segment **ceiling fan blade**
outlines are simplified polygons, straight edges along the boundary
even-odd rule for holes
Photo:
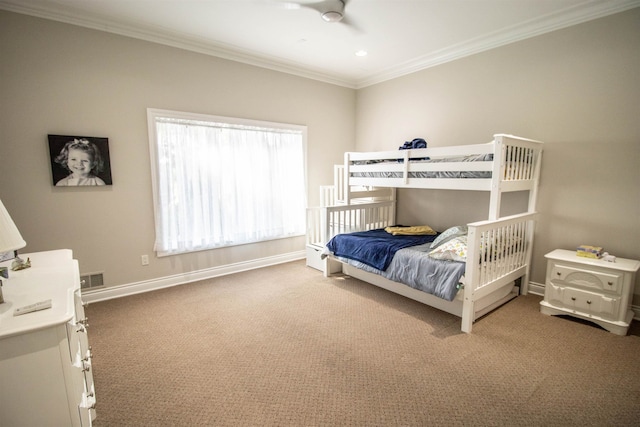
[[[326,6],[326,2],[322,2],[304,3],[297,3],[300,7],[301,8],[305,8],[312,9],[320,13],[324,13],[325,12],[327,8]]]
[[[358,33],[362,33],[363,32],[362,28],[355,23],[351,18],[344,16],[340,22],[341,23],[349,27],[353,30]]]
[[[323,2],[316,2],[310,3],[290,1],[273,0],[273,2],[278,4],[282,8],[288,10],[296,10],[306,8],[312,9],[318,12],[322,13],[322,8]]]

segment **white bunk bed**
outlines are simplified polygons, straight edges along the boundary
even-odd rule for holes
[[[542,148],[542,142],[498,133],[490,143],[458,146],[364,153],[345,153],[344,165],[335,167],[334,185],[321,188],[321,207],[307,209],[307,263],[328,275],[341,271],[346,274],[458,316],[462,318],[462,332],[471,332],[473,321],[516,296],[519,290],[513,283],[520,278],[519,292],[526,295],[528,286]],[[449,301],[353,266],[331,255],[323,260],[320,255],[328,241],[337,234],[377,229],[395,225],[395,188],[409,188],[490,191],[488,220],[468,224],[468,246],[464,273],[459,291],[453,300]],[[500,217],[501,196],[504,192],[529,191],[528,211],[507,217]],[[511,243],[498,249],[497,241]]]

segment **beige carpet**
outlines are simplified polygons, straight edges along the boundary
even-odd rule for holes
[[[97,400],[97,426],[410,426],[445,425],[613,426],[638,425],[640,418],[640,339],[637,324],[627,337],[616,336],[597,327],[564,318],[543,316],[538,310],[539,296],[520,297],[474,323],[473,334],[460,333],[460,319],[351,278],[326,278],[300,261],[90,305],[87,309]]]

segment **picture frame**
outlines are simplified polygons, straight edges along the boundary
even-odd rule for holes
[[[52,184],[57,187],[96,186],[112,185],[111,168],[108,137],[92,137],[72,135],[57,135],[49,134],[48,138],[52,178]]]

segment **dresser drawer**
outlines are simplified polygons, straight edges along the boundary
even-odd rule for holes
[[[577,286],[585,289],[602,290],[618,294],[622,291],[623,278],[623,274],[615,271],[605,272],[592,269],[584,268],[584,266],[578,266],[574,267],[568,264],[554,263],[551,270],[549,279],[557,284],[560,282],[565,285]]]

